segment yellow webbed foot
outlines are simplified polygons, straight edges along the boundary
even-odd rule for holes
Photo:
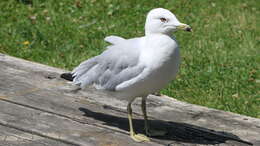
[[[146,136],[142,134],[135,134],[131,135],[131,137],[134,141],[139,142],[151,141],[150,140],[147,136]]]

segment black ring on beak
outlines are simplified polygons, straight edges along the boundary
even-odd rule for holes
[[[186,29],[185,27],[185,31],[191,32],[192,30],[192,28],[191,27],[187,27]]]

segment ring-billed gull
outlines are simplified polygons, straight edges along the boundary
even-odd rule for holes
[[[131,39],[126,39],[116,36],[110,36],[105,38],[105,41],[111,43],[103,53],[87,60],[83,62],[70,73],[65,73],[60,76],[63,78],[73,81],[73,83],[83,88],[89,85],[93,85],[96,89],[112,91],[129,101],[127,108],[130,130],[130,134],[131,138],[138,142],[145,141],[149,141],[148,137],[144,135],[135,133],[132,124],[132,113],[131,104],[136,97],[142,97],[142,110],[145,121],[145,131],[148,136],[163,135],[165,131],[157,131],[149,129],[146,111],[146,99],[148,94],[157,92],[168,84],[177,74],[180,62],[180,57],[178,44],[172,33],[180,29],[187,31],[191,31],[191,27],[186,24],[180,23],[173,13],[168,10],[161,8],[157,8],[150,11],[147,16],[145,24],[145,36]]]

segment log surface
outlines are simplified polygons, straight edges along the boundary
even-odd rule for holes
[[[122,100],[113,93],[104,93],[90,88],[82,90],[77,90],[77,87],[59,77],[65,70],[55,68],[5,55],[0,54],[0,146],[5,145],[47,146],[92,145],[104,146],[161,145],[193,146],[198,145],[219,145],[223,146],[234,145],[260,145],[260,119],[245,116],[185,103],[166,96],[158,96],[150,95],[147,102],[148,113],[151,125],[154,129],[168,130],[167,136],[159,137],[155,137],[151,138],[151,142],[143,143],[135,143],[129,136],[128,121],[126,111],[127,101]],[[134,128],[139,133],[143,133],[144,122],[142,117],[139,98],[133,103],[134,117]]]

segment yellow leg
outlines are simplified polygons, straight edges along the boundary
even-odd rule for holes
[[[144,98],[142,98],[142,102],[141,106],[144,118],[145,130],[146,134],[150,133],[148,131],[149,128],[148,125],[148,121],[146,109],[146,97]]]
[[[146,136],[142,134],[135,134],[133,127],[132,120],[132,110],[131,106],[132,102],[131,100],[128,104],[127,108],[129,123],[130,131],[130,135],[133,140],[137,142],[150,141],[150,139]]]
[[[142,102],[141,106],[144,118],[145,125],[145,129],[146,135],[151,136],[162,136],[166,134],[167,132],[168,131],[160,130],[156,130],[150,129],[148,123],[148,119],[146,109],[146,98],[142,98]]]

